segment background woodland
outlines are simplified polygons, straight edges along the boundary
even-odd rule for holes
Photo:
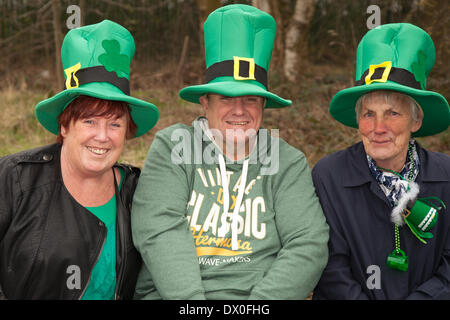
[[[61,43],[73,18],[67,8],[72,5],[80,7],[80,25],[93,24],[108,18],[126,27],[133,35],[137,50],[132,65],[131,95],[153,102],[160,110],[160,119],[156,127],[142,137],[128,141],[121,160],[141,167],[156,131],[178,122],[190,123],[203,112],[200,106],[180,100],[177,92],[185,86],[202,83],[205,68],[202,25],[209,13],[220,6],[233,3],[251,4],[270,13],[277,22],[277,33],[269,75],[270,90],[281,96],[293,100],[293,106],[279,110],[265,110],[263,127],[279,129],[281,137],[305,153],[311,166],[324,156],[359,141],[356,130],[345,127],[332,119],[328,112],[329,101],[338,90],[354,85],[356,48],[361,38],[368,31],[367,20],[372,17],[366,10],[371,4],[380,7],[381,24],[396,22],[410,22],[426,30],[432,37],[436,47],[436,62],[428,80],[427,89],[439,92],[449,100],[450,14],[449,1],[427,0],[275,0],[233,1],[205,0],[79,0],[35,0],[0,0],[0,126],[0,156],[54,142],[55,136],[45,131],[35,119],[34,108],[37,102],[52,96],[62,90],[63,74],[60,58]],[[417,140],[429,150],[450,154],[450,129],[438,135]]]

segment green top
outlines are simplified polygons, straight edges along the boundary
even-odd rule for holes
[[[98,260],[92,271],[87,289],[82,297],[82,300],[113,300],[114,298],[116,282],[116,239],[115,235],[116,223],[116,194],[105,204],[97,207],[84,207],[88,210],[103,222],[107,228],[107,236],[102,251]],[[121,176],[119,187],[120,191],[124,174],[123,169],[119,168]]]
[[[253,159],[255,148],[249,158],[248,167],[238,163],[217,164],[194,160],[194,153],[209,156],[215,151],[217,156],[221,155],[209,139],[202,135],[202,123],[205,119],[201,118],[189,127],[181,123],[159,131],[154,138],[134,195],[131,218],[134,244],[142,256],[145,266],[140,271],[134,299],[305,299],[314,288],[326,264],[328,255],[328,228],[312,182],[310,171],[304,154],[280,139],[271,137],[267,145],[268,153],[258,155],[258,159]],[[235,207],[239,208],[237,214],[237,248],[233,249],[232,243],[233,233],[231,222]],[[245,188],[239,182],[246,171]],[[228,206],[225,205],[224,194],[228,191]],[[224,175],[228,176],[228,183],[222,183]],[[181,143],[175,136],[184,138]],[[193,146],[195,152],[190,151],[189,146]]]

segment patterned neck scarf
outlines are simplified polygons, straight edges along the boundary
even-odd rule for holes
[[[377,167],[374,160],[368,155],[367,156],[370,171],[378,183],[385,194],[391,205],[393,207],[397,204],[398,200],[404,192],[406,192],[408,188],[408,181],[415,181],[419,172],[419,159],[414,139],[410,139],[408,149],[408,151],[405,164],[403,168],[399,173],[405,180],[403,180],[399,177],[391,172],[383,171]]]

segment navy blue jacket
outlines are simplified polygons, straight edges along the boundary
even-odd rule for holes
[[[440,153],[430,152],[418,146],[417,150],[420,161],[420,170],[416,181],[420,187],[419,197],[437,196],[446,204],[447,208],[440,211],[437,223],[431,231],[435,236],[431,239],[427,239],[427,244],[420,243],[407,226],[400,227],[400,246],[409,258],[409,266],[406,272],[390,269],[386,264],[387,257],[394,249],[394,224],[390,221],[391,207],[385,195],[369,171],[363,144],[360,142],[342,151],[337,152],[320,160],[313,169],[312,174],[317,193],[330,228],[329,253],[329,262],[314,292],[314,299],[450,299],[450,156]]]

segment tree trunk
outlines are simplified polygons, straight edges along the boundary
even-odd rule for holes
[[[291,81],[295,81],[300,68],[305,62],[308,56],[307,39],[307,34],[310,22],[314,13],[314,11],[316,0],[296,0],[295,10],[291,19],[286,33],[285,44],[284,64],[283,69],[285,77]]]
[[[277,66],[283,66],[284,62],[284,36],[285,32],[284,31],[284,23],[283,25],[284,20],[280,11],[280,4],[283,5],[283,3],[278,0],[269,0],[270,8],[270,13],[276,21],[277,29],[273,52],[272,57],[272,62]]]
[[[255,7],[270,14],[271,14],[271,6],[270,2],[273,2],[273,0],[252,0],[251,4]]]
[[[183,82],[183,78],[181,74],[184,64],[185,59],[187,52],[189,41],[189,37],[187,34],[184,39],[182,50],[180,57],[179,63],[177,67],[176,74],[176,80],[178,85],[181,86]]]
[[[86,2],[85,0],[81,0],[79,1],[80,13],[80,26],[84,26],[85,24],[85,18],[87,13],[87,9]]]
[[[45,22],[44,17],[44,15],[39,15],[38,17],[40,26],[42,31],[42,40],[44,44],[44,50],[45,62],[44,66],[47,68],[53,64],[51,52],[52,48],[51,33],[48,29],[49,29]],[[50,74],[50,69],[46,71]]]
[[[204,40],[203,25],[209,14],[221,6],[220,0],[196,0],[199,11],[200,16],[200,20],[199,22],[200,26],[199,30],[200,56],[204,58]]]
[[[55,51],[55,72],[57,84],[56,83],[56,87],[59,91],[63,86],[64,80],[62,66],[60,51],[62,42],[60,13],[61,11],[60,4],[60,0],[52,0],[53,20],[54,37]]]

